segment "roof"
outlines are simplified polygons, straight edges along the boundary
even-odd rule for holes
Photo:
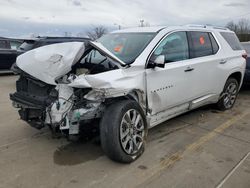
[[[120,30],[113,31],[112,33],[144,33],[149,32],[155,33],[165,29],[169,30],[173,30],[184,29],[188,30],[192,29],[197,30],[202,30],[206,31],[209,30],[224,31],[231,32],[230,30],[224,27],[215,26],[205,25],[185,25],[183,26],[166,26],[148,27],[141,27],[131,28]]]
[[[128,32],[129,33],[133,32],[136,33],[140,32],[144,33],[148,32],[149,33],[154,33],[159,31],[167,27],[165,26],[159,26],[155,27],[142,27],[130,28],[119,30],[114,31],[111,33],[124,33]]]

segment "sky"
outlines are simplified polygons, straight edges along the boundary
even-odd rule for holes
[[[250,0],[165,0],[0,0],[0,36],[15,37],[27,37],[33,35],[61,36],[67,34],[74,36],[84,36],[86,32],[100,25],[107,27],[109,31],[117,29],[119,24],[123,28],[136,27],[140,24],[140,20],[144,20],[147,25],[154,26],[164,25],[165,26],[174,25],[197,24],[210,24],[218,26],[223,26],[231,20],[236,21],[242,18],[250,19]]]

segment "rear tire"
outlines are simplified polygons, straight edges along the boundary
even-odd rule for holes
[[[101,145],[103,150],[108,157],[113,160],[118,162],[125,163],[130,163],[136,160],[144,151],[147,134],[147,128],[144,113],[138,103],[134,101],[130,100],[123,100],[110,105],[106,110],[101,120],[100,125],[100,129]]]
[[[239,85],[238,81],[234,78],[229,78],[226,82],[224,89],[221,95],[221,97],[217,104],[217,108],[222,111],[224,111],[232,108],[233,107],[237,97],[239,89]]]

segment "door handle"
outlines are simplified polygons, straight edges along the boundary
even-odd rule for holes
[[[220,62],[220,64],[225,64],[227,61],[228,60],[222,59]]]
[[[188,72],[195,70],[194,69],[194,68],[189,67],[188,66],[186,70],[183,71]]]

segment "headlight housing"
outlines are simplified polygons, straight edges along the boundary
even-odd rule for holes
[[[105,97],[105,92],[104,90],[100,90],[94,89],[92,90],[83,97],[86,98],[86,99],[95,101],[97,100],[101,101],[99,100],[103,101]]]

